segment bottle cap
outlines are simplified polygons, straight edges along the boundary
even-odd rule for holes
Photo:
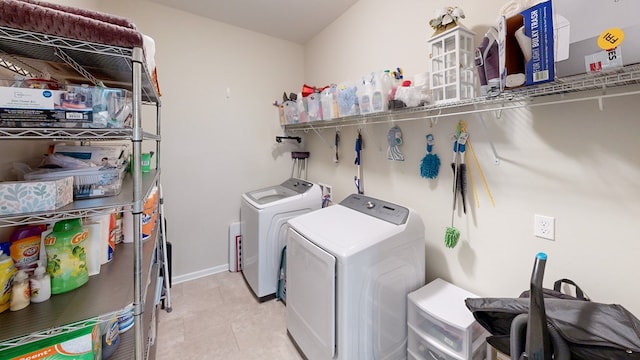
[[[11,234],[9,241],[13,242],[22,239],[35,236],[40,236],[42,232],[42,227],[38,225],[31,226],[26,226],[18,228]]]
[[[54,226],[53,231],[55,232],[59,232],[68,231],[82,226],[81,222],[79,218],[74,218],[76,219],[70,219],[58,221]]]

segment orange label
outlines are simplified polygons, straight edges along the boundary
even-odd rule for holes
[[[54,236],[48,235],[44,240],[44,244],[47,245],[54,245],[56,242],[56,237]]]
[[[601,33],[597,41],[599,47],[603,50],[610,50],[615,48],[622,44],[624,37],[624,31],[619,28],[610,28]]]
[[[42,359],[50,356],[56,353],[55,347],[54,346],[50,346],[43,349],[32,352],[23,356],[16,358],[19,360],[28,360],[26,359],[33,360]]]
[[[89,234],[87,230],[84,231],[73,236],[73,237],[71,240],[71,244],[76,245],[85,240],[88,238],[88,234]]]

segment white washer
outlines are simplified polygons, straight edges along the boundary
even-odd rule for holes
[[[241,209],[242,263],[242,272],[244,277],[257,298],[261,301],[274,297],[278,283],[281,253],[286,241],[287,220],[299,215],[321,208],[322,200],[322,191],[317,184],[294,178],[290,178],[281,184],[249,192],[242,195]]]
[[[303,355],[309,360],[346,359],[407,359],[407,327],[406,312],[407,294],[425,285],[425,243],[423,222],[417,213],[405,207],[354,193],[338,204],[291,219],[287,237],[287,293],[286,322],[289,335]]]

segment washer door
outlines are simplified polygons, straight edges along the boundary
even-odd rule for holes
[[[336,317],[335,306],[335,274],[336,260],[334,256],[315,245],[294,230],[289,227],[287,239],[287,294],[286,321],[288,331],[304,354],[309,360],[320,359],[332,359],[335,354],[335,321]]]

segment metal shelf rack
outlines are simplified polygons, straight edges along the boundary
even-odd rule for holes
[[[73,291],[53,296],[46,302],[30,305],[22,311],[16,312],[7,311],[0,314],[0,322],[12,326],[4,326],[1,332],[2,340],[0,350],[13,346],[49,336],[52,329],[63,328],[70,330],[81,329],[88,319],[93,319],[120,312],[132,303],[134,289],[129,264],[133,263],[134,251],[134,244],[118,244],[116,248],[117,252],[112,261],[102,266],[99,274],[90,277],[86,284]],[[150,237],[143,245],[143,256],[145,264],[151,264],[156,246],[156,237]],[[148,266],[143,269],[142,278],[148,278],[152,267]]]
[[[449,103],[386,111],[373,114],[348,116],[330,120],[283,125],[286,132],[304,131],[355,126],[369,124],[434,119],[445,117],[476,114],[518,108],[572,102],[594,100],[598,101],[602,109],[602,100],[607,98],[640,94],[640,65],[625,66],[617,72],[602,74],[577,76],[559,79],[555,82],[529,87],[525,87],[506,91],[497,96],[491,97],[487,96]],[[591,91],[601,91],[601,94],[592,94]],[[616,91],[606,92],[615,88]]]
[[[94,129],[72,128],[4,128],[0,127],[0,140],[6,139],[27,140],[40,140],[44,139],[61,140],[103,141],[110,140],[130,140],[133,135],[133,130],[125,128],[121,129]],[[143,132],[144,139],[160,140],[159,136],[151,133]]]
[[[102,214],[114,208],[134,205],[131,195],[133,192],[133,178],[130,176],[125,176],[120,194],[116,196],[81,200],[77,200],[63,207],[53,211],[7,215],[0,216],[0,227],[25,225],[56,221],[73,218],[84,217]],[[144,199],[154,185],[159,180],[160,172],[155,170],[142,175],[142,187],[144,190]]]
[[[114,257],[114,263],[103,266],[103,271],[81,288],[67,294],[56,295],[41,307],[32,306],[30,311],[38,313],[38,325],[31,327],[23,325],[30,320],[22,318],[24,312],[1,314],[0,347],[4,345],[10,346],[11,342],[29,341],[33,335],[46,336],[67,322],[80,321],[82,317],[99,316],[126,306],[122,302],[88,311],[95,299],[91,294],[96,291],[112,291],[114,287],[126,287],[123,294],[133,306],[135,321],[132,342],[129,334],[125,343],[134,348],[120,349],[117,353],[125,353],[124,358],[145,359],[148,341],[145,337],[148,316],[143,316],[145,295],[149,281],[143,282],[149,275],[151,259],[146,255],[149,247],[156,248],[156,241],[143,243],[142,239],[141,218],[145,196],[153,183],[159,183],[159,171],[148,175],[141,172],[142,140],[156,140],[156,163],[159,164],[160,144],[160,101],[141,48],[127,48],[93,43],[0,26],[0,66],[16,72],[21,72],[20,64],[26,64],[29,69],[37,69],[48,63],[54,63],[66,76],[67,80],[79,82],[100,80],[105,86],[124,88],[132,91],[133,97],[132,111],[133,119],[131,129],[17,128],[0,128],[0,140],[58,139],[83,141],[104,140],[132,141],[133,171],[118,197],[77,201],[56,211],[0,217],[0,227],[83,216],[100,213],[115,206],[132,205],[134,244],[124,246],[126,255]],[[141,105],[156,105],[156,134],[144,132],[142,128]],[[70,308],[60,309],[56,304],[69,301]],[[48,308],[39,313],[38,308]],[[78,312],[78,316],[66,316]],[[128,276],[132,281],[124,281]],[[132,267],[125,266],[128,261]],[[117,274],[116,268],[122,271]],[[117,282],[110,285],[109,281]]]

